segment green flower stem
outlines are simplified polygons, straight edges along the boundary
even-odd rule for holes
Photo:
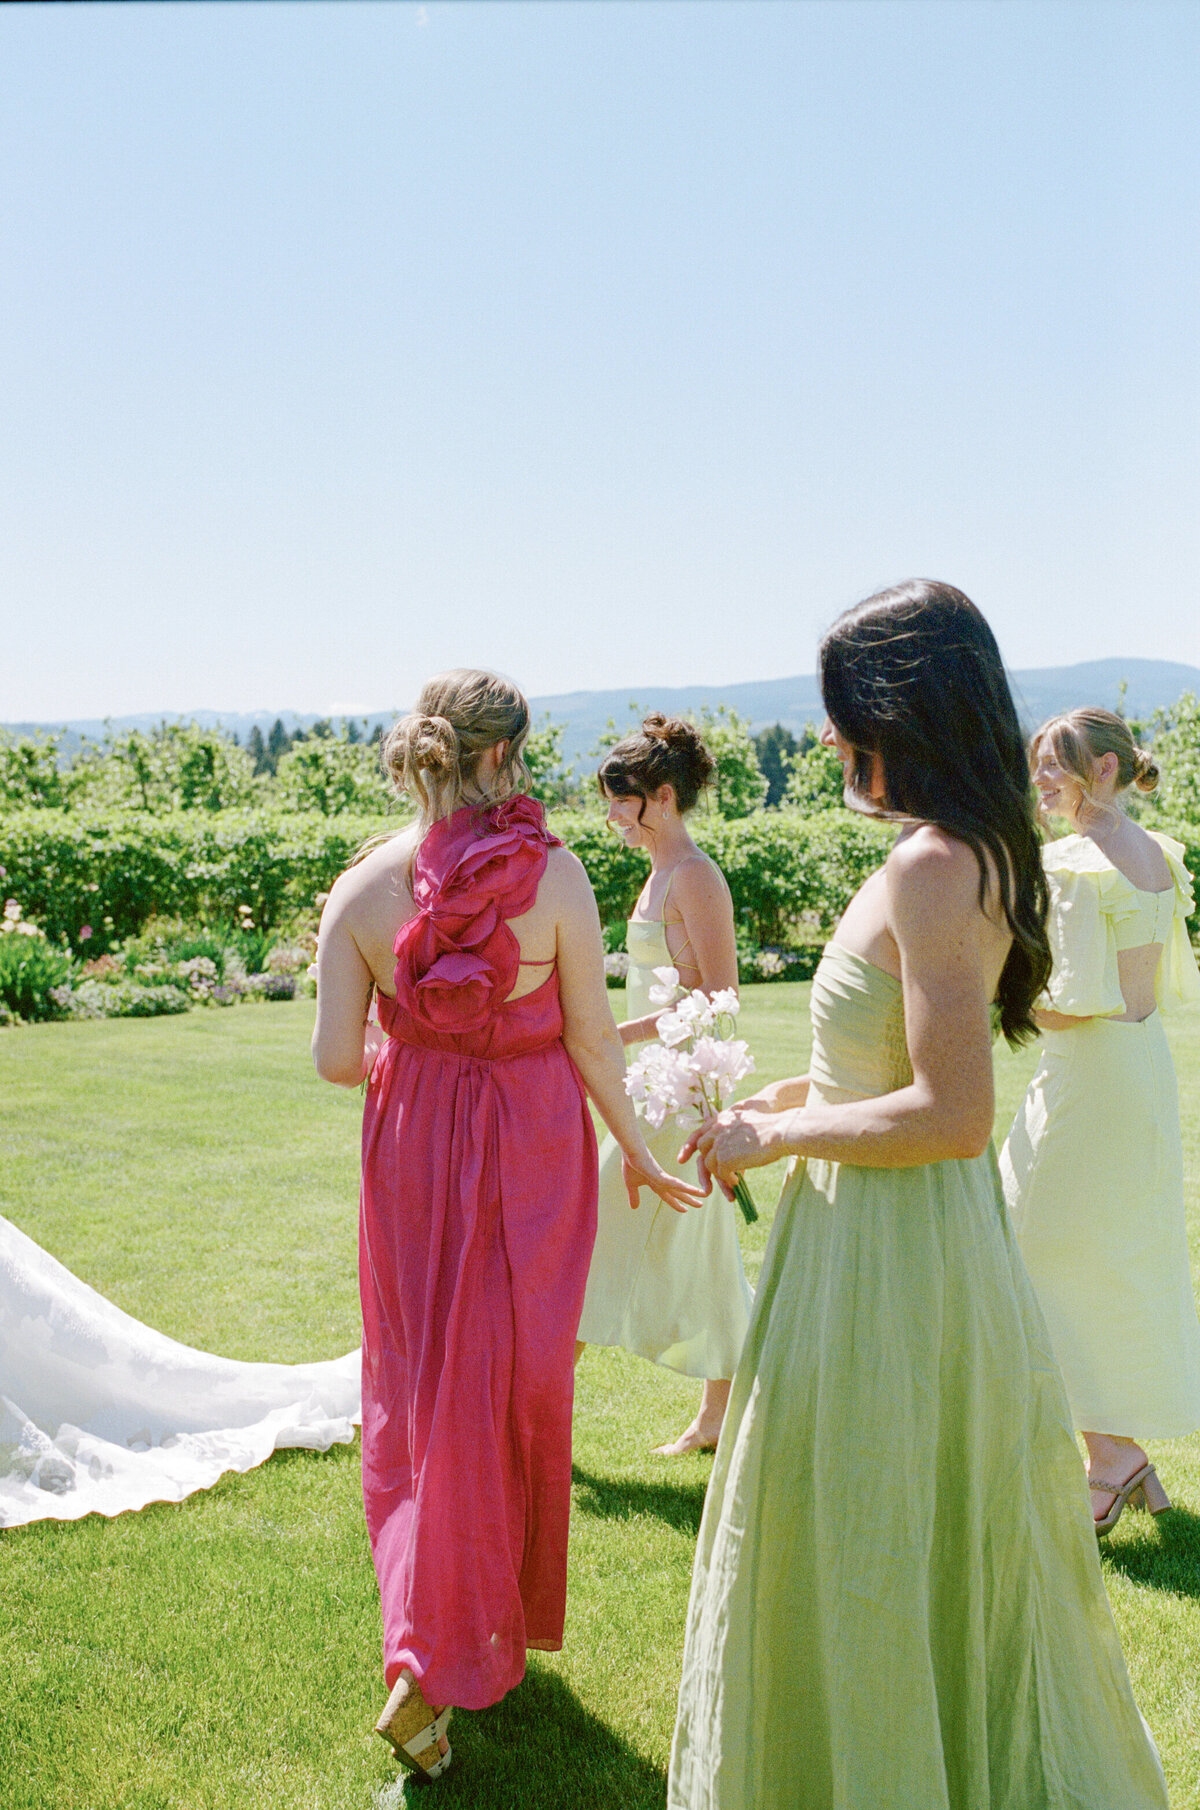
[[[734,1185],[734,1198],[741,1210],[745,1223],[750,1224],[755,1223],[759,1217],[749,1189],[744,1177],[739,1174]]]

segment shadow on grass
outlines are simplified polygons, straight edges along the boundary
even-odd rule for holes
[[[628,1519],[641,1514],[651,1514],[673,1527],[693,1535],[698,1534],[708,1480],[691,1482],[648,1482],[632,1479],[616,1479],[594,1475],[574,1464],[571,1475],[576,1488],[574,1505],[580,1512],[609,1519]]]
[[[1148,1517],[1137,1515],[1135,1524],[1139,1529],[1139,1537],[1117,1543],[1102,1542],[1102,1553],[1112,1567],[1137,1584],[1142,1584],[1180,1596],[1200,1599],[1200,1515],[1186,1509],[1175,1507],[1154,1518],[1153,1526],[1141,1530]]]
[[[558,1675],[538,1668],[534,1661],[522,1684],[495,1706],[479,1712],[457,1712],[449,1730],[455,1758],[450,1769],[436,1784],[438,1810],[486,1805],[488,1810],[629,1810],[664,1810],[666,1773],[639,1754],[622,1737],[588,1711]],[[428,1810],[432,1800],[426,1782],[405,1775],[374,1794],[373,1810]]]

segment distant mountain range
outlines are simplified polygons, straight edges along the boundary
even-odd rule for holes
[[[580,691],[530,699],[536,720],[547,715],[565,725],[564,750],[569,762],[587,755],[611,719],[624,728],[634,702],[640,711],[658,709],[673,714],[726,705],[758,730],[777,722],[798,734],[808,722],[821,722],[823,710],[815,674],[742,683],[677,687],[631,686],[623,690]],[[1166,661],[1113,658],[1060,667],[1015,671],[1010,675],[1021,716],[1028,727],[1061,710],[1086,703],[1115,707],[1125,682],[1122,709],[1131,717],[1147,717],[1155,708],[1172,703],[1186,689],[1200,694],[1200,668]],[[151,729],[164,719],[190,721],[235,733],[243,744],[256,724],[265,736],[277,717],[288,731],[309,727],[321,718],[282,710],[239,713],[199,710],[187,713],[146,713],[109,719],[81,719],[57,723],[11,723],[0,726],[17,735],[63,729],[70,747],[84,737],[100,739],[110,730]],[[389,722],[398,712],[393,708],[366,713],[360,720]]]

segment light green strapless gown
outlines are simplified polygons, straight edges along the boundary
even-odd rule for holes
[[[1135,1704],[1103,1585],[1083,1473],[1061,1379],[1005,1213],[993,1151],[978,1157],[890,1171],[812,1161],[792,1174],[781,1198],[705,1506],[693,1579],[669,1791],[670,1810],[1165,1810],[1167,1799],[1157,1755]],[[899,981],[833,944],[813,980],[813,1086],[832,1100],[890,1092],[910,1079]]]

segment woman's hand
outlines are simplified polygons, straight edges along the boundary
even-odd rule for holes
[[[709,1190],[700,1188],[664,1171],[644,1146],[636,1156],[624,1151],[622,1161],[623,1177],[631,1208],[635,1209],[640,1205],[640,1190],[647,1186],[667,1205],[677,1212],[685,1213],[691,1208],[701,1206]]]
[[[782,1079],[768,1084],[736,1104],[740,1110],[751,1109],[765,1113],[779,1113],[806,1105],[810,1086],[810,1079],[808,1075]]]
[[[363,1079],[369,1081],[378,1055],[387,1041],[387,1037],[380,1024],[372,1006],[371,1014],[368,1018],[364,1033]]]
[[[767,1165],[792,1152],[786,1138],[792,1113],[768,1112],[744,1102],[711,1117],[690,1136],[679,1155],[681,1163],[693,1154],[697,1155],[702,1179],[711,1176],[731,1198],[733,1184],[740,1173],[749,1168]]]
[[[1034,1009],[1033,1017],[1040,1030],[1060,1031],[1069,1030],[1094,1021],[1094,1015],[1083,1015],[1065,1014],[1049,1008]]]

